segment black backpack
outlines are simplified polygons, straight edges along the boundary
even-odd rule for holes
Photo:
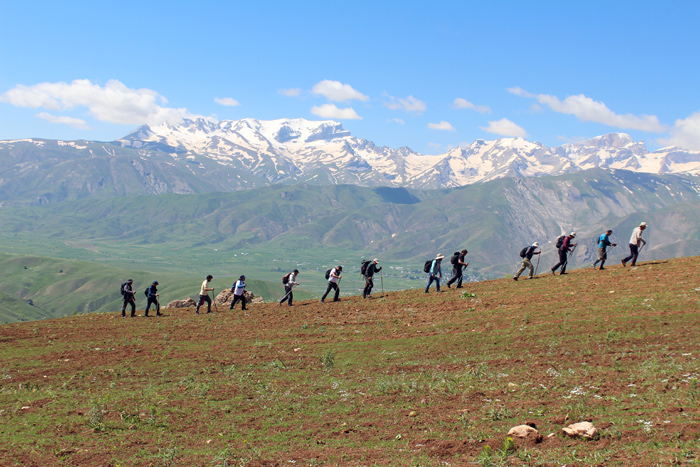
[[[519,254],[521,258],[525,258],[527,254],[527,252],[529,247],[524,247],[520,252]]]
[[[566,235],[562,235],[557,238],[556,245],[555,245],[557,249],[560,249],[562,247],[565,236]]]
[[[424,267],[423,269],[425,273],[429,273],[432,265],[433,260],[432,259],[425,262]]]
[[[361,263],[361,267],[360,271],[363,276],[365,276],[368,268],[371,263],[369,260],[363,260]]]
[[[330,279],[330,275],[333,268],[329,269],[328,269],[325,274],[325,277],[327,280]]]
[[[150,287],[149,287],[145,289],[144,293],[147,298],[149,295],[149,293]]]
[[[287,284],[289,281],[289,280],[291,273],[289,273],[284,276],[283,275],[282,282],[283,284]]]
[[[127,282],[126,282],[122,284],[121,283],[120,290],[121,295],[126,296],[125,286],[129,283]]]

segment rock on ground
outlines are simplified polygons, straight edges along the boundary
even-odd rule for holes
[[[192,307],[196,306],[196,302],[192,298],[188,298],[184,300],[174,300],[170,302],[162,308],[164,309],[169,308],[183,308]]]
[[[543,438],[536,428],[536,427],[529,424],[523,425],[516,426],[510,429],[507,435],[510,436],[523,439],[527,439],[535,441],[537,443],[541,442]]]
[[[568,436],[573,437],[581,437],[589,439],[592,439],[597,437],[600,431],[589,422],[580,422],[578,423],[572,424],[566,427],[561,430]]]
[[[218,305],[230,304],[233,299],[233,293],[230,289],[226,289],[221,292],[215,297],[214,302]],[[264,299],[261,297],[256,297],[252,292],[246,291],[244,295],[248,303],[264,303]]]

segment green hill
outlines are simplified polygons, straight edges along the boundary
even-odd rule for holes
[[[692,464],[696,462],[700,325],[697,275],[700,257],[661,261],[641,261],[635,269],[612,265],[607,271],[577,270],[568,275],[516,282],[508,279],[471,283],[465,291],[424,294],[421,289],[389,293],[369,300],[349,296],[338,303],[299,301],[293,310],[271,304],[253,305],[245,315],[239,311],[195,316],[191,309],[170,311],[160,319],[121,319],[117,311],[0,326],[0,415],[3,421],[0,465],[475,465],[608,466]],[[600,431],[592,440],[567,438],[561,428],[580,421],[589,421]],[[542,438],[517,439],[506,436],[512,426],[533,423]]]

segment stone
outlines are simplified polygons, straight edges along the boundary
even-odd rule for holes
[[[541,440],[542,436],[535,427],[528,425],[519,425],[511,428],[507,434],[507,436],[510,436],[523,439],[527,438],[537,440]]]
[[[166,305],[162,307],[163,309],[172,308],[179,308],[196,307],[196,302],[192,298],[188,298],[184,300],[174,300],[170,302]]]
[[[588,439],[593,439],[597,437],[599,433],[599,429],[595,428],[593,424],[589,422],[581,422],[572,424],[566,427],[561,430],[568,436],[573,437],[580,437]]]

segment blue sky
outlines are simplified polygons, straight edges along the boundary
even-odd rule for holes
[[[154,1],[82,2],[0,1],[0,139],[31,138],[113,140],[141,125],[200,115],[221,120],[299,118],[339,121],[356,136],[390,147],[408,146],[422,153],[438,153],[475,140],[517,135],[552,147],[612,132],[626,132],[652,150],[669,144],[700,151],[700,27],[700,2],[596,1],[579,2],[499,1],[459,2],[376,1],[320,2]]]

